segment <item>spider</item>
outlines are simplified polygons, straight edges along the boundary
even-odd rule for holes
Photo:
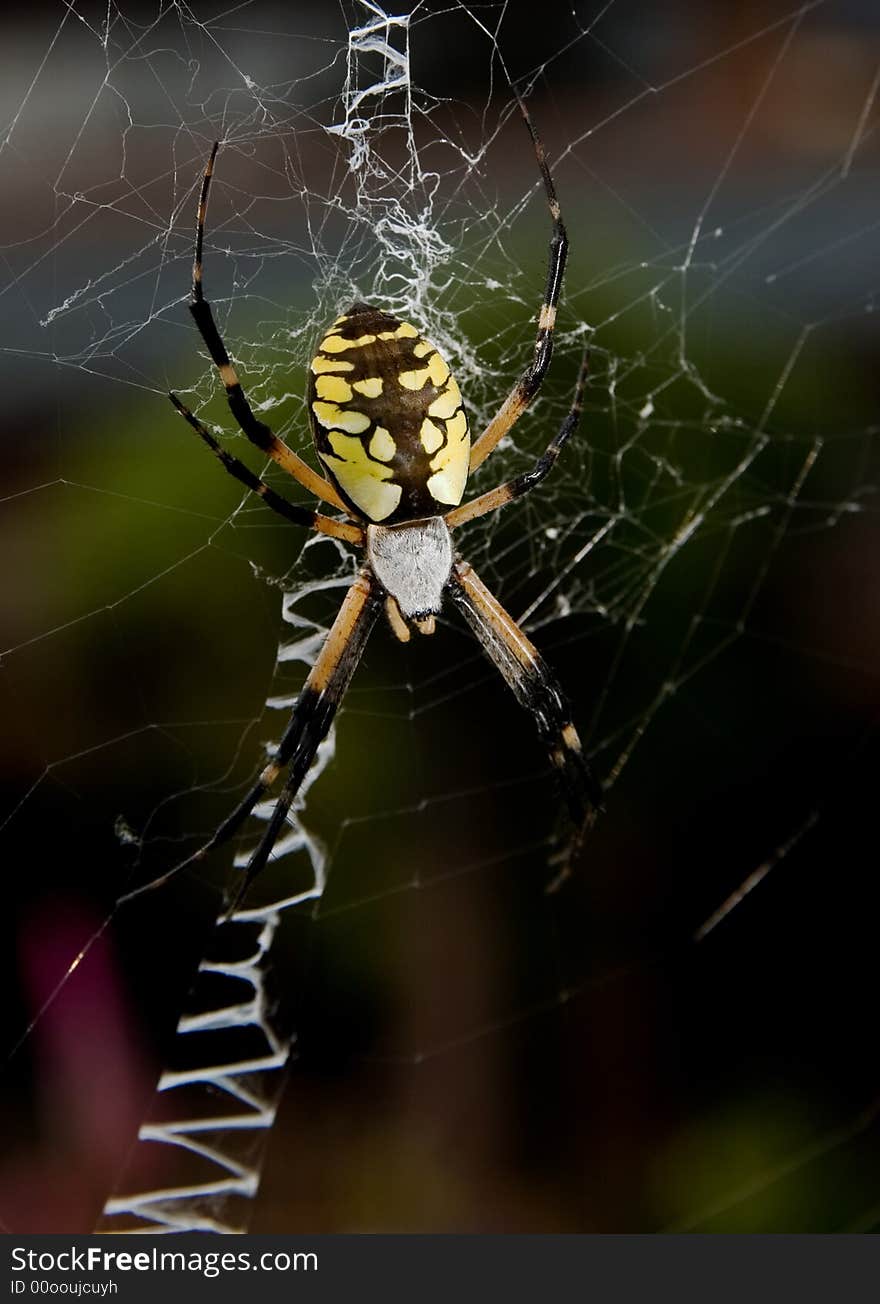
[[[344,514],[344,520],[290,503],[221,446],[204,424],[172,393],[173,405],[232,475],[288,521],[364,549],[363,560],[297,700],[275,753],[247,794],[206,843],[177,868],[197,862],[233,837],[286,768],[288,775],[262,838],[249,860],[228,915],[233,914],[270,857],[299,788],[334,717],[382,607],[395,637],[408,642],[412,632],[431,635],[444,598],[450,597],[521,705],[530,712],[559,779],[572,827],[556,859],[562,864],[554,884],[562,880],[602,802],[602,789],[588,767],[565,695],[535,647],[452,545],[451,530],[525,495],[545,478],[578,424],[589,361],[584,355],[569,412],[533,469],[465,502],[467,476],[487,458],[527,408],[540,387],[549,366],[568,241],[544,148],[524,103],[517,98],[535,153],[552,222],[547,280],[532,358],[501,406],[473,443],[459,388],[440,352],[413,326],[370,304],[355,301],[324,333],[309,367],[308,405],[315,448],[325,473],[321,476],[253,414],[203,292],[203,241],[208,195],[219,144],[215,142],[204,173],[198,209],[190,310],[223,384],[231,413],[247,438],[317,498]]]

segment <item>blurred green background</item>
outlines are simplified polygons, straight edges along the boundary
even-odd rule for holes
[[[340,717],[336,758],[309,795],[305,820],[332,852],[325,899],[285,925],[274,985],[299,1046],[250,1228],[255,1231],[827,1231],[875,1229],[879,1207],[875,972],[878,587],[877,459],[877,111],[871,88],[880,53],[880,19],[870,4],[830,3],[791,15],[783,5],[669,3],[592,11],[564,4],[505,11],[496,49],[468,12],[416,6],[410,32],[417,142],[439,174],[436,222],[457,253],[434,276],[440,324],[459,323],[467,397],[478,417],[498,403],[527,357],[543,280],[547,224],[521,123],[502,121],[508,74],[536,81],[532,110],[547,143],[572,240],[556,360],[542,399],[479,477],[483,488],[529,463],[563,414],[585,338],[594,352],[584,428],[543,493],[459,542],[514,615],[529,609],[562,567],[571,572],[529,627],[565,686],[609,792],[606,812],[564,893],[544,895],[556,797],[531,729],[451,612],[434,637],[402,648],[379,626]],[[227,812],[280,727],[266,695],[296,689],[296,665],[274,679],[283,585],[340,573],[340,559],[242,498],[169,407],[172,386],[233,435],[185,307],[196,179],[212,138],[225,138],[209,225],[207,283],[233,351],[277,427],[304,450],[304,364],[339,287],[375,271],[368,237],[332,200],[351,198],[333,137],[347,49],[343,16],[315,4],[284,11],[258,1],[236,16],[115,6],[78,7],[79,22],[35,9],[8,26],[5,48],[4,382],[2,861],[8,886],[0,1227],[23,1232],[91,1228],[144,1118],[230,873],[229,855],[108,917],[117,896],[191,850]],[[694,935],[731,892],[769,864],[755,890],[702,941]],[[333,587],[311,599],[315,620],[330,621],[340,598]],[[706,516],[684,547],[670,547],[690,512]],[[573,565],[592,533],[613,520],[610,535]],[[119,819],[143,845],[120,841]]]

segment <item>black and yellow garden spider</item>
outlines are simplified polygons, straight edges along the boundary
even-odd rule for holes
[[[432,635],[444,596],[448,593],[522,706],[531,713],[560,780],[572,828],[556,858],[563,878],[602,800],[601,788],[588,767],[566,698],[532,643],[452,546],[451,530],[521,497],[544,479],[579,422],[587,370],[586,357],[581,367],[571,407],[556,435],[530,471],[463,503],[467,475],[487,458],[529,405],[548,370],[568,242],[544,149],[524,104],[518,101],[535,150],[552,223],[547,281],[532,359],[494,417],[471,446],[468,422],[458,387],[440,353],[413,326],[365,303],[355,302],[325,333],[310,364],[308,403],[314,443],[327,477],[316,472],[253,414],[203,293],[202,266],[205,215],[217,144],[205,170],[199,203],[190,310],[224,385],[231,412],[246,437],[316,497],[345,514],[342,520],[291,504],[221,446],[202,422],[172,393],[172,403],[230,473],[285,519],[364,549],[364,559],[297,700],[275,755],[241,802],[203,846],[177,868],[197,862],[234,836],[286,767],[288,775],[260,843],[251,856],[229,913],[236,911],[253,880],[268,861],[301,784],[330,726],[382,606],[397,639],[408,641],[412,631]]]

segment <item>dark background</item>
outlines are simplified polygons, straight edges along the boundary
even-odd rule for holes
[[[544,608],[532,634],[562,679],[610,794],[577,876],[558,896],[543,894],[555,796],[531,730],[451,614],[434,638],[403,649],[378,628],[340,720],[336,759],[310,795],[306,819],[333,851],[325,899],[285,925],[274,985],[299,1044],[251,1226],[254,1231],[834,1231],[875,1229],[879,1205],[875,1001],[878,581],[877,472],[877,16],[871,5],[638,4],[474,10],[500,52],[466,12],[413,9],[412,78],[424,94],[418,132],[489,150],[475,173],[442,176],[444,234],[462,244],[441,309],[455,315],[486,376],[466,390],[478,414],[491,410],[525,358],[542,284],[547,221],[538,194],[494,239],[492,222],[534,189],[534,162],[515,119],[493,132],[509,96],[506,77],[537,78],[533,100],[573,239],[558,353],[545,397],[516,433],[520,449],[538,452],[564,409],[588,322],[594,354],[585,428],[546,495],[460,543],[516,614],[526,609],[569,556],[625,502],[618,528],[570,577],[571,612]],[[297,447],[308,345],[342,268],[368,248],[320,199],[342,183],[329,136],[346,65],[342,11],[252,4],[229,15],[127,7],[78,6],[66,20],[48,7],[7,23],[4,45],[4,384],[2,748],[5,1004],[0,1226],[11,1231],[86,1230],[94,1224],[145,1114],[229,873],[228,857],[108,917],[119,893],[166,867],[223,817],[279,724],[265,709],[280,629],[280,591],[265,576],[300,578],[323,560],[254,508],[232,518],[238,492],[177,423],[164,394],[173,385],[208,403],[208,376],[185,305],[195,181],[212,138],[224,136],[208,274],[242,368],[281,403],[279,421]],[[759,429],[769,442],[679,553],[668,547],[685,518],[751,447]],[[701,941],[697,931],[729,895],[765,864],[773,867],[736,909]],[[486,487],[521,463],[515,450],[479,480]],[[816,440],[822,449],[794,500],[791,491]],[[119,815],[144,842],[140,853],[114,832]],[[331,618],[339,590],[316,596],[316,614]],[[701,212],[706,212],[686,276],[680,271]],[[210,418],[233,429],[215,397]]]

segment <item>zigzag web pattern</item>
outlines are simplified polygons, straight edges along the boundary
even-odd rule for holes
[[[275,1006],[269,995],[272,954],[286,912],[321,898],[326,880],[326,851],[302,819],[307,793],[333,759],[335,748],[335,727],[324,740],[288,819],[289,832],[276,843],[272,861],[291,862],[291,882],[306,874],[312,882],[303,890],[258,908],[241,907],[228,921],[218,916],[211,956],[202,960],[188,1005],[176,1028],[182,1056],[192,1067],[165,1070],[158,1081],[155,1115],[139,1129],[137,1149],[162,1147],[161,1171],[168,1167],[174,1176],[144,1190],[137,1186],[138,1154],[123,1182],[124,1193],[115,1193],[106,1203],[97,1231],[241,1232],[246,1226],[251,1201],[257,1191],[268,1135],[275,1121],[295,1038],[278,1026]],[[349,165],[361,193],[385,171],[371,146],[371,110],[381,107],[381,128],[395,126],[410,131],[408,18],[388,16],[367,0],[368,22],[350,30],[343,123],[328,129],[349,146]],[[312,666],[327,632],[298,611],[317,586],[306,583],[283,596],[282,618],[297,634],[280,645],[277,664]],[[267,698],[266,707],[288,716],[296,697],[284,694]],[[389,119],[386,96],[396,92],[404,95],[404,114]],[[273,799],[256,806],[251,821],[266,822],[272,816]],[[341,596],[353,575],[320,581],[321,590],[338,588]],[[240,1046],[243,1039],[249,1050],[240,1058],[226,1058],[226,1047]],[[235,854],[235,868],[246,866],[252,847]],[[215,994],[233,987],[230,1003],[215,1003]],[[154,1175],[157,1165],[153,1153],[143,1158],[148,1171]],[[364,56],[369,56],[370,71],[363,69]]]
[[[254,909],[244,906],[228,920],[218,917],[210,955],[200,962],[196,983],[177,1027],[176,1051],[189,1068],[168,1068],[159,1078],[154,1115],[140,1127],[137,1150],[150,1149],[150,1155],[136,1154],[122,1184],[129,1189],[111,1196],[96,1231],[243,1231],[251,1199],[256,1194],[267,1137],[273,1125],[295,1039],[278,1025],[277,1010],[269,992],[272,955],[285,912],[321,897],[325,885],[326,853],[322,843],[310,832],[301,815],[309,790],[333,759],[336,735],[332,729],[322,744],[289,819],[289,832],[277,842],[273,860],[289,865],[292,882],[305,875],[312,881],[304,890]],[[297,634],[279,646],[278,665],[302,664],[308,671],[327,632],[299,613],[296,605],[312,591],[309,585],[283,598],[283,619]],[[167,1181],[143,1190],[137,1186],[136,1172],[143,1163],[155,1181],[156,1169],[171,1171]],[[288,715],[296,697],[280,695],[267,698],[266,708]],[[251,822],[268,822],[274,805],[270,800],[255,807]],[[241,850],[233,859],[237,869],[246,865],[250,850]],[[153,1151],[156,1145],[164,1148],[158,1165]],[[342,589],[348,580],[329,581]]]

